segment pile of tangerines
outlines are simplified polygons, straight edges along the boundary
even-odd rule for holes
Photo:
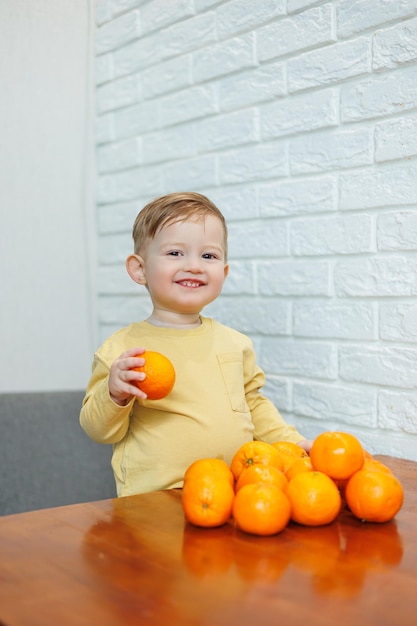
[[[182,505],[186,519],[194,525],[204,527],[216,527],[224,524],[232,518],[240,530],[257,535],[273,535],[283,530],[291,520],[301,525],[316,526],[329,524],[336,519],[344,506],[359,520],[371,522],[386,522],[393,518],[401,508],[404,496],[401,484],[388,467],[368,453],[357,438],[351,434],[340,432],[323,432],[315,439],[309,455],[297,444],[286,442],[267,443],[258,441],[247,442],[239,448],[233,458],[230,466],[223,460],[212,458],[198,460],[191,464],[185,473],[182,494]]]

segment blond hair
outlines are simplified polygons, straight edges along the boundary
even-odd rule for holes
[[[135,254],[140,254],[141,250],[148,239],[152,239],[163,227],[178,221],[195,220],[210,215],[217,217],[221,222],[224,232],[224,248],[225,258],[227,261],[227,227],[224,216],[218,208],[204,195],[194,192],[175,192],[157,198],[148,203],[139,213],[136,218],[133,226],[132,233]]]

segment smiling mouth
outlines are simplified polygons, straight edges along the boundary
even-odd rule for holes
[[[177,281],[177,284],[184,287],[191,288],[196,288],[200,287],[204,285],[205,284],[200,281],[186,280],[180,280],[182,281]]]

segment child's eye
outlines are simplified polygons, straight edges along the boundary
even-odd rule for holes
[[[205,253],[204,255],[203,253],[203,258],[208,259],[216,259],[219,257],[216,254],[212,253]]]
[[[174,256],[176,257],[181,255],[181,252],[177,250],[172,250],[174,251],[170,251],[169,250],[168,255]]]

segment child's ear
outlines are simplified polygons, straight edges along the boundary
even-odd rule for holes
[[[136,254],[132,254],[127,258],[126,263],[126,268],[129,275],[133,281],[141,285],[146,285],[146,280],[144,268],[144,261],[142,257]]]

